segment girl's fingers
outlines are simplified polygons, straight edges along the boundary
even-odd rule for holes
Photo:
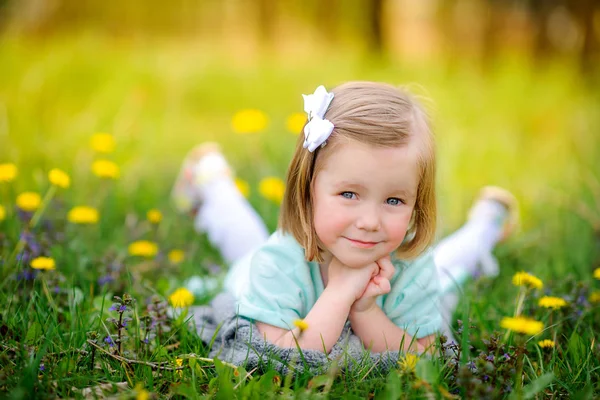
[[[391,280],[395,272],[395,269],[391,261],[389,255],[378,260],[377,263],[378,264],[380,269],[379,271],[379,275]]]

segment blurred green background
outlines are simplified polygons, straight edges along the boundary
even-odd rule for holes
[[[45,190],[47,170],[57,166],[71,173],[74,183],[67,196],[74,204],[94,197],[98,187],[89,167],[93,157],[88,145],[92,133],[103,132],[114,134],[118,148],[112,157],[121,167],[121,178],[117,184],[121,208],[142,211],[156,206],[170,213],[168,194],[182,159],[191,146],[206,140],[219,141],[241,178],[251,183],[250,200],[274,230],[278,206],[260,198],[255,187],[260,178],[271,175],[283,178],[298,135],[286,129],[287,117],[302,110],[301,93],[311,93],[320,83],[329,88],[348,80],[373,80],[408,85],[426,103],[434,122],[439,162],[440,233],[447,233],[461,224],[473,199],[482,185],[497,184],[512,190],[521,201],[523,228],[518,247],[552,263],[558,251],[588,265],[595,248],[593,230],[600,230],[600,192],[598,158],[600,154],[600,71],[598,67],[600,43],[600,6],[597,1],[391,0],[268,1],[264,0],[158,2],[135,0],[118,3],[89,0],[2,0],[0,8],[0,162],[14,162],[21,171],[14,190]],[[233,131],[231,121],[237,111],[257,108],[268,115],[268,126],[259,133],[239,135]]]

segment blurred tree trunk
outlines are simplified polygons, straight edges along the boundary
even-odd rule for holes
[[[257,0],[258,14],[258,27],[259,31],[260,45],[268,49],[272,49],[276,15],[276,2],[271,0]]]
[[[367,2],[368,6],[367,13],[368,11],[367,40],[367,45],[370,52],[376,55],[382,55],[383,51],[383,37],[382,24],[383,4],[383,0],[371,0]]]
[[[498,32],[502,26],[504,15],[504,5],[495,0],[488,0],[483,8],[486,12],[481,17],[485,20],[483,32],[482,47],[482,60],[484,66],[490,66],[498,52]]]
[[[597,0],[573,0],[566,2],[567,7],[571,12],[581,30],[582,36],[582,45],[579,56],[581,68],[585,72],[591,72],[598,55],[600,49],[600,45],[594,31],[594,15],[600,8]]]
[[[552,12],[563,1],[557,0],[530,0],[529,5],[530,14],[535,27],[534,48],[533,50],[535,59],[545,59],[555,51],[549,38],[547,26],[549,18]]]

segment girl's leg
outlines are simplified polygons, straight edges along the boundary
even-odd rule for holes
[[[489,187],[483,189],[479,199],[475,203],[471,210],[468,220],[461,228],[441,241],[434,249],[434,257],[443,292],[447,295],[449,301],[442,300],[440,306],[445,308],[441,311],[446,319],[445,323],[450,326],[452,322],[451,318],[457,304],[458,295],[462,292],[461,287],[467,279],[484,275],[492,277],[497,276],[499,271],[497,262],[491,253],[497,244],[511,233],[515,226],[517,210],[516,201],[511,193],[499,188]]]
[[[206,143],[195,148],[185,160],[177,182],[173,190],[173,198],[178,209],[183,212],[195,213],[194,224],[197,231],[206,233],[211,244],[219,250],[227,264],[231,265],[267,240],[268,232],[264,222],[239,191],[236,186],[232,176],[231,169],[216,144]]]

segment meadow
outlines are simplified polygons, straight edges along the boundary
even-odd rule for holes
[[[188,41],[122,41],[84,34],[46,39],[1,38],[0,53],[0,391],[8,398],[214,398],[301,397],[368,398],[593,398],[600,394],[600,345],[596,337],[600,327],[600,143],[599,87],[597,77],[581,76],[573,62],[565,58],[536,64],[527,58],[507,55],[486,66],[470,60],[440,60],[432,63],[366,59],[353,53],[327,53],[327,63],[292,60],[269,55],[251,58]],[[438,156],[439,236],[460,227],[479,188],[492,183],[513,191],[520,202],[520,230],[495,251],[502,269],[499,278],[470,282],[457,312],[457,343],[441,343],[449,355],[434,358],[401,356],[395,370],[385,372],[367,364],[347,371],[333,367],[317,375],[304,373],[282,375],[268,367],[250,371],[208,357],[208,348],[186,324],[185,305],[208,303],[214,291],[192,297],[180,289],[187,278],[221,273],[226,267],[206,238],[194,232],[191,217],[177,214],[170,201],[170,190],[186,151],[206,140],[218,141],[237,173],[239,188],[274,231],[287,167],[302,121],[301,93],[311,93],[319,83],[329,87],[353,79],[384,81],[408,85],[426,103],[434,122]],[[181,318],[168,318],[168,305],[183,306]],[[531,319],[508,322],[502,318],[519,315]]]

